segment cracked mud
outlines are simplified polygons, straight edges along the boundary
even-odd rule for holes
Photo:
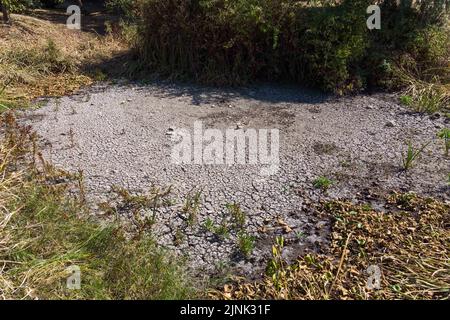
[[[443,144],[435,135],[441,128],[448,127],[448,118],[414,113],[398,105],[385,95],[347,97],[338,99],[292,87],[264,85],[245,89],[221,90],[185,85],[149,85],[124,84],[120,85],[98,85],[76,95],[50,101],[39,109],[24,112],[22,121],[32,125],[42,139],[45,157],[57,166],[72,171],[83,170],[89,203],[94,207],[111,196],[111,186],[116,185],[137,193],[146,191],[152,186],[172,186],[173,205],[159,210],[153,230],[156,239],[160,244],[187,256],[192,267],[202,274],[212,274],[232,265],[240,273],[256,276],[262,271],[274,237],[282,233],[289,241],[285,253],[286,257],[292,259],[307,249],[314,249],[326,244],[329,222],[311,214],[310,204],[322,199],[347,198],[357,201],[372,193],[385,193],[393,190],[412,191],[449,200],[450,192],[447,184],[450,160],[443,155]],[[216,165],[174,164],[171,160],[171,152],[176,142],[171,132],[181,128],[192,130],[195,121],[202,121],[203,128],[226,129],[278,129],[280,133],[279,153],[280,163],[278,173],[262,178],[259,165]],[[217,226],[228,213],[228,203],[238,203],[247,217],[244,229],[256,237],[256,248],[248,258],[240,254],[237,245],[237,232],[230,230],[230,236],[223,239],[205,229],[204,225],[208,218]],[[188,226],[182,208],[186,196],[202,189],[200,208],[194,225]],[[409,140],[417,147],[430,143],[409,172],[401,172],[402,156]],[[322,175],[334,181],[326,192],[313,186],[313,181]],[[124,221],[129,218],[124,212]]]

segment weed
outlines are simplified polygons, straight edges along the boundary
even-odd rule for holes
[[[110,212],[112,211],[116,213],[126,212],[132,215],[132,220],[134,228],[135,236],[137,238],[141,237],[146,232],[151,229],[156,222],[156,216],[159,208],[164,205],[168,205],[168,196],[171,191],[171,187],[164,189],[166,190],[155,187],[151,188],[147,194],[133,194],[128,190],[117,186],[113,186],[111,191],[117,195],[116,203],[112,209],[108,210]]]
[[[316,213],[338,218],[332,219],[332,232],[327,250],[323,253],[311,253],[301,257],[294,263],[290,265],[283,259],[282,252],[284,244],[282,238],[278,238],[272,248],[272,257],[267,267],[267,275],[263,280],[251,283],[245,280],[232,287],[224,286],[225,290],[213,296],[231,299],[298,299],[302,300],[337,299],[375,299],[384,300],[407,299],[424,299],[447,300],[450,293],[449,253],[448,248],[449,231],[446,223],[450,207],[446,203],[412,194],[404,195],[395,193],[379,200],[387,202],[389,212],[372,210],[368,211],[362,205],[356,205],[350,201],[334,201],[321,204]],[[382,271],[379,290],[369,290],[367,286],[368,280],[367,270],[371,266],[377,266]]]
[[[201,203],[201,199],[202,191],[196,191],[192,197],[189,193],[186,197],[184,205],[182,209],[183,212],[188,215],[187,220],[189,226],[191,226],[195,224],[197,220],[197,218]]]
[[[231,216],[233,222],[236,229],[243,229],[245,225],[246,220],[246,216],[245,212],[242,211],[239,204],[234,203],[230,203],[226,205],[226,206]]]
[[[283,280],[285,276],[287,271],[286,269],[287,265],[285,261],[282,256],[284,245],[284,237],[280,236],[275,238],[275,243],[272,247],[272,257],[267,266],[266,271],[267,276],[270,278],[273,284],[277,290],[281,290],[283,286]]]
[[[295,234],[298,240],[301,240],[305,239],[306,236],[304,232],[300,231],[296,231]]]
[[[315,180],[313,182],[313,186],[318,189],[322,189],[324,191],[328,190],[329,188],[334,182],[328,178],[324,176],[320,176]]]
[[[212,233],[214,233],[215,229],[214,228],[214,223],[211,218],[208,217],[205,221],[203,225],[204,228],[208,231]]]
[[[255,237],[250,235],[244,231],[240,231],[237,236],[239,250],[243,253],[245,257],[249,257],[253,251],[255,246]]]
[[[230,233],[230,228],[228,223],[225,217],[223,217],[219,225],[215,225],[212,219],[208,218],[204,222],[203,226],[207,231],[212,233],[218,237],[222,239],[225,239],[229,237]]]
[[[444,128],[439,132],[437,136],[444,141],[444,145],[445,155],[447,156],[449,155],[450,145],[450,129],[448,128]]]
[[[403,170],[406,171],[410,169],[418,158],[429,144],[429,143],[424,144],[423,146],[418,149],[417,149],[413,146],[411,142],[408,142],[408,148],[406,153],[403,157],[402,160]]]
[[[403,95],[400,97],[400,101],[403,105],[408,106],[412,106],[413,102],[413,98],[411,96],[407,95]]]

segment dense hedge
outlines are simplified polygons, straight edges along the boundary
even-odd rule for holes
[[[428,35],[422,31],[441,22],[444,9],[437,4],[449,3],[448,0],[428,0],[416,8],[406,5],[407,1],[397,5],[395,0],[382,1],[382,29],[369,31],[366,25],[367,16],[366,9],[374,0],[342,0],[338,6],[332,1],[321,1],[321,5],[309,5],[308,1],[290,0],[139,0],[140,19],[137,44],[142,64],[153,71],[179,78],[192,78],[201,82],[217,84],[237,84],[256,79],[271,80],[287,80],[299,82],[339,93],[357,90],[368,86],[389,85],[390,62],[394,52],[412,52],[417,49],[418,38]]]

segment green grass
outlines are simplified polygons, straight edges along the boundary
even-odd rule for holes
[[[85,206],[79,191],[77,197],[69,194],[68,190],[79,187],[78,182],[73,180],[78,176],[54,168],[43,159],[36,147],[36,136],[27,129],[17,125],[12,115],[8,113],[1,116],[0,121],[5,133],[0,142],[0,260],[2,264],[0,271],[0,297],[6,299],[182,299],[196,297],[197,293],[186,271],[184,260],[173,256],[155,243],[150,233],[144,232],[132,238],[117,221],[107,224],[94,220]],[[66,269],[71,266],[79,266],[81,273],[81,290],[71,290],[67,288],[66,281],[70,274]],[[132,205],[140,205],[148,200],[134,197],[129,199]]]
[[[402,161],[402,166],[404,171],[410,170],[424,150],[429,144],[429,143],[425,144],[421,147],[419,148],[415,148],[411,142],[408,142],[408,147],[406,152],[403,156]]]
[[[187,213],[187,222],[189,226],[193,226],[197,221],[198,217],[198,213],[200,209],[201,203],[201,199],[202,191],[196,191],[193,196],[189,194],[187,196],[184,204],[182,210],[186,215]]]
[[[245,257],[249,257],[253,251],[255,246],[255,237],[250,235],[246,232],[242,231],[240,231],[237,238],[238,244],[240,251]]]
[[[403,95],[400,97],[400,101],[403,105],[408,106],[412,106],[413,104],[413,98],[411,96],[407,95]]]
[[[234,203],[230,203],[226,205],[226,207],[230,214],[235,228],[238,229],[243,229],[245,225],[246,220],[246,216],[245,212],[242,211],[239,204]]]
[[[321,189],[325,191],[329,189],[334,182],[328,178],[324,176],[321,176],[319,177],[313,181],[313,186],[318,189]]]

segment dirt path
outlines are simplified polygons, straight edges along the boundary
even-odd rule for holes
[[[123,186],[139,193],[152,185],[163,186],[172,185],[175,204],[170,208],[159,213],[155,230],[158,242],[188,256],[193,265],[203,271],[211,272],[233,264],[244,273],[257,274],[268,252],[267,248],[275,235],[282,234],[292,240],[285,253],[288,258],[294,258],[307,247],[317,247],[324,243],[327,223],[309,214],[308,204],[319,199],[344,197],[356,200],[365,198],[368,193],[382,193],[394,190],[413,191],[450,200],[450,191],[447,182],[450,169],[450,160],[443,155],[443,143],[435,137],[440,128],[449,126],[447,119],[412,113],[381,96],[363,96],[335,99],[315,93],[288,87],[264,86],[238,90],[217,90],[193,86],[171,86],[155,84],[146,86],[130,85],[100,85],[74,96],[62,98],[32,112],[26,112],[26,122],[32,124],[46,144],[46,156],[56,165],[67,169],[84,171],[89,198],[92,203],[107,199],[111,185]],[[224,129],[279,129],[279,171],[269,176],[261,174],[262,165],[222,165],[174,164],[171,157],[173,148],[180,140],[177,129],[193,130],[195,123],[201,121],[203,128]],[[217,226],[227,214],[226,203],[238,202],[248,217],[245,228],[257,238],[257,248],[248,259],[237,253],[236,232],[232,231],[227,239],[220,239],[201,227],[209,217]],[[202,200],[197,224],[187,228],[182,199],[190,192],[202,189]],[[415,147],[431,142],[413,168],[407,174],[400,170],[402,155],[406,150],[406,141],[412,141]],[[313,183],[318,176],[326,176],[335,182],[327,192],[314,188]]]

